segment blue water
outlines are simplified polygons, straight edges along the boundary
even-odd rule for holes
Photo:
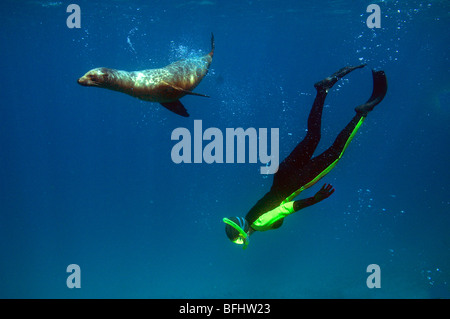
[[[450,6],[449,1],[380,1],[381,29],[369,29],[366,24],[368,1],[221,1],[215,0],[167,1],[77,1],[81,9],[81,29],[69,29],[66,25],[68,1],[2,1],[0,29],[0,298],[450,298],[449,132],[450,110],[449,50]],[[370,68],[383,69],[387,75],[390,89],[384,101],[370,114],[337,166],[323,180],[337,189],[331,198],[288,217],[280,229],[252,235],[250,246],[245,251],[226,239],[222,217],[243,216],[270,187],[273,177],[260,175],[260,164],[173,164],[171,132],[181,126],[193,131],[193,120],[201,118],[204,128],[280,128],[280,161],[286,156],[305,135],[306,121],[315,93],[313,84],[344,66],[368,63],[367,68],[353,72],[331,90],[324,110],[321,142],[316,153],[326,149],[354,114],[353,108],[367,100],[372,88]],[[179,59],[209,53],[211,31],[215,34],[216,48],[210,72],[195,90],[212,98],[188,96],[181,99],[192,117],[183,118],[154,103],[144,102],[116,92],[79,86],[75,81],[88,70],[101,66],[133,71],[161,67]],[[381,288],[368,289],[366,267],[376,263],[381,269]],[[81,266],[81,289],[66,286],[68,264]],[[322,185],[317,185],[301,194],[301,198],[312,196]]]

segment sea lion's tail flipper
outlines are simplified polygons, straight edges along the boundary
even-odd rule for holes
[[[215,46],[214,37],[213,33],[211,33],[211,50],[209,54],[209,56],[211,56],[212,57],[214,53]]]
[[[183,105],[178,99],[177,101],[171,102],[159,103],[163,106],[169,110],[175,113],[184,117],[189,117],[189,115],[187,111]]]

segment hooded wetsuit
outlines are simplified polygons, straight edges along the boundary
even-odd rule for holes
[[[356,114],[343,130],[339,134],[331,147],[318,156],[312,156],[320,140],[322,113],[326,96],[330,87],[324,88],[320,83],[316,84],[317,93],[308,118],[307,133],[305,137],[279,166],[278,170],[274,177],[272,187],[250,210],[246,215],[246,219],[254,230],[263,231],[280,227],[283,222],[283,218],[294,212],[292,200],[303,190],[313,185],[324,176],[335,166],[370,110],[384,98],[387,88],[386,78],[383,71],[373,72],[374,88],[371,98],[364,104],[356,108]]]

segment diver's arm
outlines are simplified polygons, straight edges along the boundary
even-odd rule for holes
[[[325,184],[313,197],[297,201],[291,201],[284,203],[277,207],[259,216],[256,220],[251,223],[251,229],[258,231],[266,231],[266,230],[279,228],[283,222],[283,219],[287,216],[301,209],[317,203],[330,196],[334,191],[333,186]]]
[[[312,197],[296,201],[294,201],[293,208],[296,213],[299,210],[307,207],[317,203],[331,196],[335,190],[332,186],[331,184],[324,184],[324,186]]]

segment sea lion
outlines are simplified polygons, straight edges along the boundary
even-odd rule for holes
[[[200,82],[207,73],[212,60],[214,49],[214,37],[211,33],[211,51],[202,57],[185,59],[173,63],[163,68],[129,72],[102,67],[93,69],[88,72],[76,81],[81,85],[99,87],[121,92],[146,101],[161,103],[164,107],[177,114],[186,117],[190,116],[187,111],[179,99],[188,94],[206,97],[209,97],[192,91]]]

